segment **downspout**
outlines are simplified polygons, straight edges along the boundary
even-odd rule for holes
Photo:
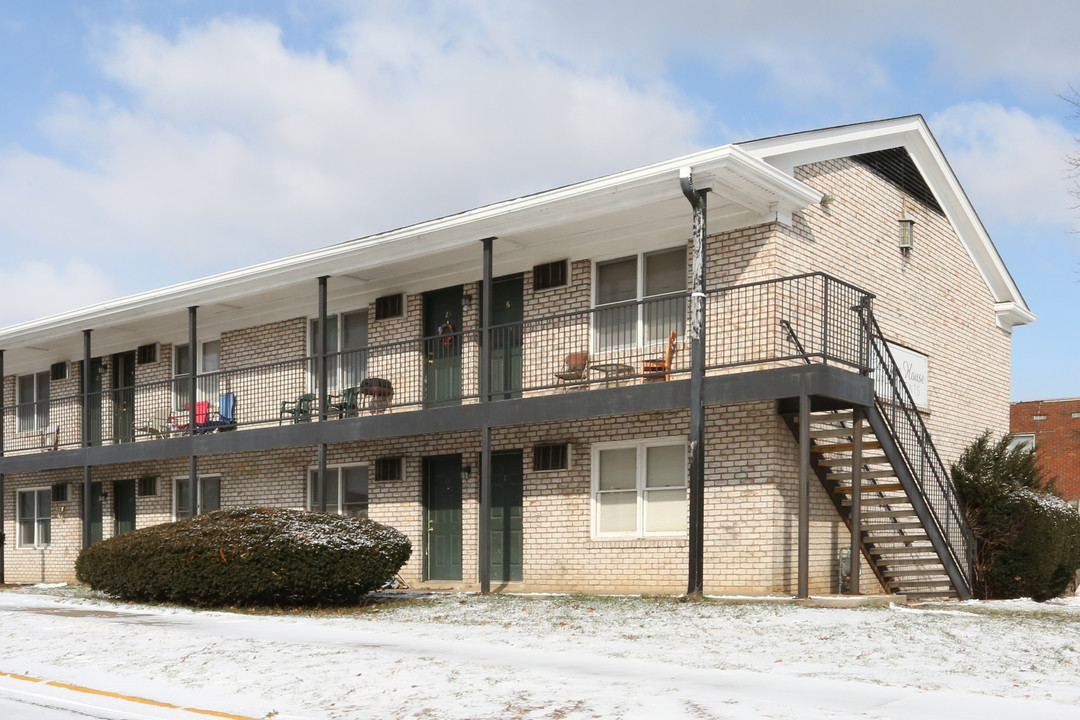
[[[700,596],[703,592],[705,432],[704,380],[705,366],[705,239],[707,232],[707,189],[697,190],[694,186],[692,168],[680,168],[680,184],[683,193],[693,208],[693,239],[690,326],[691,372],[688,498],[689,512],[688,549],[688,578],[687,595]]]
[[[316,348],[316,381],[317,411],[320,430],[317,451],[316,504],[312,509],[321,512],[327,512],[327,448],[321,430],[326,427],[328,387],[327,374],[327,347],[328,341],[327,288],[328,276],[319,276],[318,281],[318,331],[315,338]],[[338,489],[339,495],[341,491],[339,483]]]
[[[488,595],[491,589],[491,533],[490,529],[491,509],[491,425],[485,420],[481,432],[481,447],[478,532],[479,536],[478,559],[479,566],[478,570],[481,592]],[[481,293],[481,357],[479,387],[480,402],[485,404],[491,401],[492,355],[491,319],[493,274],[493,247],[494,237],[483,238],[483,279]]]

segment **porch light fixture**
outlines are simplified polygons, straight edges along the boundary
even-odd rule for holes
[[[914,220],[905,215],[900,216],[899,223],[899,246],[902,252],[906,255],[913,248],[914,236]]]

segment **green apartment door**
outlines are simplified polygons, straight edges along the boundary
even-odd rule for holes
[[[127,352],[112,355],[112,364],[113,412],[114,420],[113,437],[120,442],[132,442],[134,438],[134,403],[135,368],[136,352]]]
[[[99,542],[103,539],[103,488],[101,482],[93,482],[91,486],[90,509],[91,522],[90,529],[90,540],[91,544]]]
[[[491,387],[494,399],[510,399],[521,397],[522,373],[522,343],[523,291],[524,277],[522,273],[493,279],[492,285],[492,298],[491,321],[493,327],[492,336],[492,364]]]
[[[115,529],[115,534],[118,535],[135,530],[136,500],[136,480],[125,480],[113,482]]]
[[[463,290],[462,285],[425,293],[423,297],[423,336],[431,339],[424,340],[424,407],[436,407],[460,404],[462,391],[462,352],[463,336],[459,334],[462,328],[462,304]]]
[[[521,450],[491,453],[491,490],[492,496],[490,514],[491,560],[490,578],[494,581],[521,581],[523,561],[523,527],[522,520],[523,454]]]
[[[462,463],[460,455],[447,455],[423,458],[423,490],[425,531],[424,550],[424,579],[461,581],[462,577]]]

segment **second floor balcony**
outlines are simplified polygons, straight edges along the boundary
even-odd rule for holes
[[[426,409],[479,404],[485,341],[491,344],[489,399],[494,402],[566,394],[587,405],[592,390],[662,384],[690,377],[690,296],[682,292],[665,296],[492,325],[488,330],[441,325],[434,334],[325,354],[313,354],[266,363],[252,356],[213,372],[185,373],[154,382],[125,384],[117,372],[93,377],[100,369],[91,364],[90,392],[19,402],[42,395],[29,390],[17,393],[17,402],[3,408],[4,451],[7,455],[170,439],[183,436],[336,421],[346,418],[395,415]],[[871,311],[872,295],[822,272],[721,288],[705,296],[705,371],[707,376],[753,372],[806,363],[832,365],[859,375],[871,372],[865,321]],[[32,382],[35,376],[21,376],[17,382]]]

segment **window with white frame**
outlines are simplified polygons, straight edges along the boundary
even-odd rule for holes
[[[368,316],[366,309],[358,311],[327,316],[327,383],[329,392],[337,392],[342,389],[357,386],[367,375]],[[317,318],[311,320],[309,326],[309,347],[311,356],[316,358],[319,323]],[[313,386],[317,371],[313,361],[311,371]]]
[[[368,509],[368,467],[364,465],[350,466],[328,467],[326,471],[326,511],[332,513],[366,518]],[[317,470],[313,469],[309,471],[308,510],[315,510],[319,506],[318,495]]]
[[[1033,452],[1036,448],[1036,438],[1035,433],[1012,433],[1009,441],[1008,448],[1010,452],[1018,448],[1022,448]]]
[[[21,490],[17,492],[17,525],[18,529],[17,546],[23,548],[40,548],[48,546],[51,541],[51,509],[52,487]]]
[[[687,273],[687,252],[683,246],[596,263],[595,306],[597,310],[594,327],[596,350],[603,351],[628,347],[658,345],[666,343],[672,329],[680,337],[685,336]]]
[[[593,535],[598,538],[635,538],[639,537],[685,535],[687,526],[686,477],[686,443],[681,437],[644,441],[594,444],[592,455]]]
[[[221,484],[221,479],[217,476],[198,477],[195,515],[220,510]],[[189,478],[177,478],[174,482],[174,518],[178,520],[192,516],[190,501],[190,492],[191,484]]]
[[[18,376],[16,381],[17,427],[18,432],[30,432],[43,430],[48,426],[49,409],[50,372],[42,372],[34,374]]]
[[[210,374],[206,376],[197,378],[197,400],[215,402],[219,400],[220,378],[217,374],[220,369],[221,345],[220,339],[202,343],[196,371],[199,375]],[[191,369],[191,355],[188,344],[174,345],[174,399],[176,408],[186,408],[189,401],[188,375]]]

